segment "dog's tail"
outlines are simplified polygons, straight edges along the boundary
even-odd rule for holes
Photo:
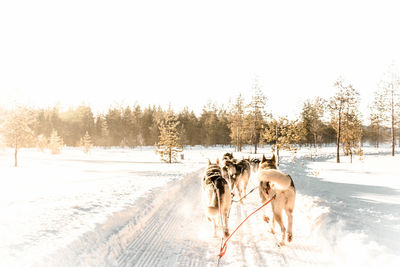
[[[268,170],[263,170],[258,173],[258,177],[259,181],[269,182],[269,183],[277,188],[277,189],[284,190],[290,187],[293,182],[293,181],[289,175],[283,173],[278,170],[272,169],[266,169]]]
[[[290,188],[291,186],[296,193],[296,188],[293,181],[292,177],[288,174],[288,178],[289,177],[291,182],[290,186]]]

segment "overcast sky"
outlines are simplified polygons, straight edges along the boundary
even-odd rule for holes
[[[210,100],[226,104],[240,93],[250,98],[252,81],[257,77],[268,100],[269,109],[275,114],[292,116],[298,113],[304,100],[315,96],[328,97],[334,94],[333,83],[340,75],[360,91],[363,102],[360,108],[365,109],[388,65],[393,62],[400,63],[400,8],[395,1],[321,1],[217,1],[170,1],[83,1],[13,1],[0,1],[0,104],[6,105],[16,98],[21,102],[36,106],[53,106],[58,102],[63,106],[90,104],[95,111],[106,110],[110,105],[157,104],[167,107],[169,103],[174,109],[179,110],[186,106],[198,112]]]

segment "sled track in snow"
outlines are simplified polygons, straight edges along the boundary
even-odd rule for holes
[[[185,178],[179,191],[161,205],[155,213],[136,234],[132,242],[128,244],[121,256],[116,259],[117,266],[203,266],[204,262],[204,257],[207,253],[205,245],[199,246],[195,232],[194,234],[196,222],[203,220],[201,212],[192,212],[200,209],[199,205],[201,201],[200,188],[200,179],[203,169]],[[191,213],[190,216],[187,212],[189,208]],[[203,248],[203,253],[200,252]],[[168,191],[164,193],[168,194]]]

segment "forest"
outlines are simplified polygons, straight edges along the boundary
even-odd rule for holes
[[[124,147],[155,146],[160,138],[161,125],[168,120],[173,120],[177,135],[176,143],[181,147],[199,145],[205,146],[226,145],[233,145],[236,151],[241,151],[243,146],[250,145],[254,154],[258,147],[269,143],[278,154],[280,149],[292,149],[298,146],[308,146],[313,147],[336,143],[339,154],[339,144],[346,155],[360,153],[362,145],[367,142],[378,147],[380,143],[391,141],[394,149],[397,138],[399,96],[397,86],[393,86],[393,82],[385,85],[376,92],[374,101],[369,106],[370,114],[361,114],[359,110],[360,94],[351,84],[340,78],[334,84],[336,91],[334,95],[328,99],[317,97],[305,101],[295,120],[290,120],[286,117],[276,117],[273,112],[268,112],[268,100],[256,80],[248,93],[252,99],[246,104],[242,93],[221,106],[211,102],[206,103],[198,116],[187,107],[177,112],[170,108],[164,109],[159,106],[141,106],[137,104],[130,106],[113,106],[101,114],[94,114],[90,106],[83,105],[65,110],[58,106],[46,108],[30,108],[26,106],[18,106],[10,110],[0,109],[0,121],[2,137],[1,145],[15,148],[30,147],[48,148],[55,139],[58,144],[69,146],[81,146],[85,142],[90,142],[93,146],[110,147]],[[362,118],[368,118],[369,124],[363,125]]]

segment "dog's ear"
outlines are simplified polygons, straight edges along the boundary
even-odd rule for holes
[[[264,153],[262,157],[261,163],[264,163],[266,160],[265,155],[264,157]]]
[[[218,157],[216,160],[216,164],[219,165],[220,165],[220,162]]]
[[[275,158],[275,154],[274,153],[271,159],[271,160],[275,165],[276,161]]]
[[[208,161],[208,165],[211,165],[211,162],[209,158]]]

